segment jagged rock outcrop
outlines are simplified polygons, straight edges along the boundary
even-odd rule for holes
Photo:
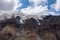
[[[40,28],[44,32],[45,31],[45,33],[47,32],[47,33],[50,33],[51,34],[52,33],[53,35],[55,35],[56,40],[60,40],[60,34],[59,34],[60,33],[60,16],[51,16],[51,15],[50,16],[46,16],[43,20],[40,26]],[[50,35],[53,38],[52,35]],[[51,40],[53,40],[52,38]],[[48,35],[48,34],[47,34]],[[46,36],[46,35],[45,35]],[[49,37],[49,36],[48,36]],[[54,39],[55,40],[55,39]]]

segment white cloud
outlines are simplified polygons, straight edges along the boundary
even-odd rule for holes
[[[39,6],[33,7],[29,6],[29,7],[21,10],[22,13],[23,11],[23,14],[32,15],[36,15],[40,13],[42,13],[48,10],[46,5],[44,8],[43,6]]]
[[[44,1],[46,4],[47,2],[47,0],[29,0],[30,3],[33,3],[34,6],[38,6],[38,5],[42,3],[40,2]]]
[[[31,5],[31,6],[29,6],[29,7],[25,8],[24,9],[21,9],[21,11],[20,12],[22,12],[23,14],[25,14],[25,15],[37,15],[37,16],[43,16],[43,15],[58,15],[58,13],[56,13],[56,11],[50,11],[48,10],[48,5],[45,5],[45,3],[47,4],[47,0],[29,0],[30,3]],[[53,9],[59,10],[60,9],[60,6],[59,5],[60,5],[60,0],[57,0],[56,4],[53,4],[51,5],[51,10]],[[43,4],[43,1],[44,1],[44,4]],[[32,6],[33,5],[33,6]],[[44,6],[43,6],[44,5]]]
[[[17,6],[18,6],[18,2],[20,1],[17,0],[0,0],[0,11],[11,11],[16,10]]]
[[[47,3],[47,0],[30,0],[29,1],[31,5],[32,1],[34,3],[32,4],[33,6],[30,6],[26,8],[22,9],[21,10],[22,13],[28,15],[41,15],[46,11],[48,10],[47,6],[43,6],[43,3],[41,6],[42,1],[45,1],[43,2]]]
[[[55,6],[53,7],[57,10],[55,11],[59,11],[60,9],[60,0],[57,0]]]

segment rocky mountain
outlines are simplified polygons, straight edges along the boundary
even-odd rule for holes
[[[14,16],[11,18],[3,20],[0,20],[0,40],[60,40],[60,16],[56,16],[48,15],[50,16],[43,17],[43,20],[37,19],[36,19],[32,17],[28,19],[22,20],[23,23],[21,23],[20,19],[21,20],[22,19],[18,16],[14,17]]]

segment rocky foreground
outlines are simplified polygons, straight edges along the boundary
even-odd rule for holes
[[[51,16],[46,16],[46,17],[42,19],[44,20],[37,19],[37,20],[33,18],[28,19],[24,20],[23,19],[23,23],[20,22],[21,18],[19,16],[10,18],[10,19],[1,20],[0,23],[0,40],[60,40],[60,16],[53,16],[49,15]]]

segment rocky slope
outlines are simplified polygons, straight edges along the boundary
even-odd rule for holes
[[[23,23],[20,22],[21,18],[18,16],[7,19],[3,20],[0,20],[0,40],[60,40],[60,16],[53,16],[49,15],[51,16],[47,16],[43,18],[43,20],[32,18],[24,20],[22,20]]]

